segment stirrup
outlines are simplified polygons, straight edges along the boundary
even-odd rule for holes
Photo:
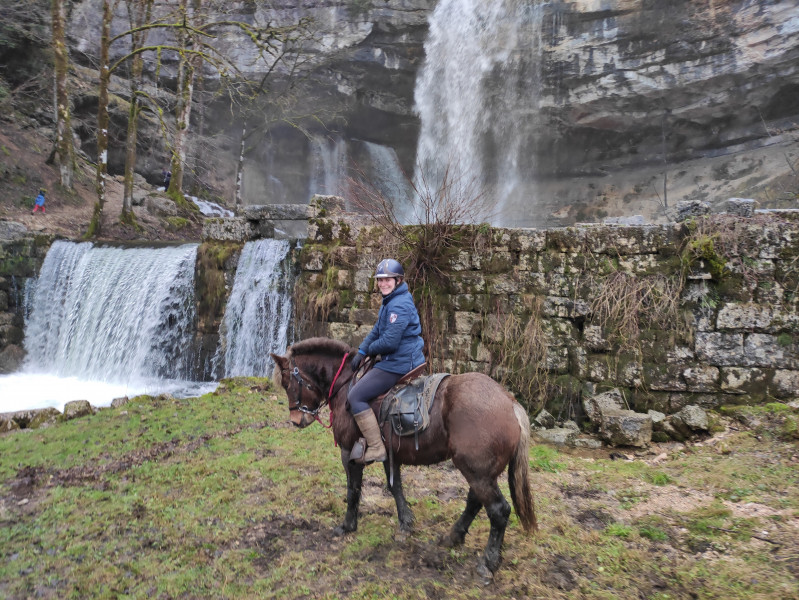
[[[353,446],[350,452],[350,457],[348,461],[363,465],[368,465],[377,462],[383,462],[387,459],[387,455],[382,461],[371,460],[366,461],[365,457],[368,450],[369,449],[365,438],[359,438]]]
[[[354,462],[360,464],[364,464],[364,457],[366,450],[367,445],[365,438],[359,438],[355,443],[351,449],[350,454],[349,461]]]

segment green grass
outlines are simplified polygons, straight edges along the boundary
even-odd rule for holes
[[[484,511],[477,516],[462,548],[445,549],[436,543],[461,513],[466,493],[465,479],[448,462],[434,467],[405,467],[403,483],[417,522],[412,536],[395,541],[396,513],[379,466],[366,467],[358,532],[340,538],[331,534],[344,517],[346,480],[330,432],[317,425],[299,431],[287,423],[286,399],[261,380],[239,379],[225,382],[219,393],[186,400],[143,396],[123,406],[45,429],[0,435],[0,598],[29,598],[313,598],[330,599],[538,597],[558,599],[609,598],[797,598],[794,566],[797,560],[793,523],[799,514],[799,495],[793,443],[761,441],[742,431],[723,440],[733,450],[725,454],[712,445],[689,447],[652,466],[644,460],[610,461],[600,452],[590,457],[571,455],[543,445],[530,448],[531,477],[540,529],[534,537],[524,533],[513,513],[505,537],[502,567],[489,589],[472,576],[476,560],[486,543],[489,527]],[[509,499],[505,475],[499,485]]]

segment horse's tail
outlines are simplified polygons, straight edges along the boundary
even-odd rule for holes
[[[529,468],[530,425],[528,415],[524,409],[518,402],[514,402],[513,407],[515,415],[521,429],[521,435],[514,454],[511,459],[508,468],[508,476],[509,486],[512,503],[525,531],[537,531],[537,524],[532,493],[530,489]]]

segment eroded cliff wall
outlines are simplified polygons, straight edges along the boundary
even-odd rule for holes
[[[511,48],[502,61],[488,66],[481,90],[490,95],[513,72],[519,83],[513,87],[514,119],[507,128],[491,131],[479,141],[489,163],[508,132],[535,122],[513,158],[524,180],[521,194],[505,207],[504,223],[549,226],[641,213],[651,220],[665,219],[677,200],[700,199],[718,203],[730,196],[752,197],[771,207],[795,205],[799,108],[799,11],[794,0],[580,0],[539,3],[503,0],[529,20],[518,48]],[[299,3],[289,0],[225,3],[226,16],[249,22],[293,23],[302,15],[312,18],[314,33],[302,56],[312,68],[296,84],[296,114],[309,116],[302,125],[274,122],[269,134],[249,141],[243,181],[245,203],[306,203],[312,193],[341,193],[353,164],[374,176],[396,178],[413,172],[421,124],[414,96],[418,76],[425,63],[425,41],[436,0],[355,0]],[[242,128],[235,110],[211,103],[196,113],[194,164],[199,182],[230,201]],[[90,67],[97,45],[99,0],[74,2],[70,31],[75,58]],[[232,50],[241,68],[255,78],[260,77],[251,47],[235,37],[217,41]],[[153,143],[143,149],[142,171],[155,182],[164,163],[164,145]],[[88,122],[93,104],[88,91],[75,108]],[[175,66],[167,64],[159,71],[161,89],[169,89]],[[119,110],[112,127],[119,137],[124,131],[124,110]],[[111,170],[120,171],[121,152],[112,156]],[[463,69],[471,66],[454,61],[448,68]],[[81,131],[90,149],[90,128]],[[121,16],[114,32],[123,30]]]

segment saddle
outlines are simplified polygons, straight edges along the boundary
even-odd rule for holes
[[[418,437],[420,433],[426,430],[429,425],[430,419],[429,415],[435,394],[440,384],[449,374],[444,372],[428,376],[418,376],[417,368],[405,376],[381,398],[381,403],[378,421],[381,426],[387,421],[391,423],[391,432],[399,437],[415,435],[415,447],[418,451]]]
[[[376,412],[381,429],[387,420],[391,421],[390,433],[400,436],[415,435],[415,447],[418,451],[418,435],[428,427],[430,420],[429,414],[435,394],[442,380],[449,375],[445,373],[428,376],[421,375],[426,371],[427,363],[423,363],[401,377],[389,391],[377,397],[372,404]],[[357,462],[366,450],[366,442],[364,438],[359,438],[350,452],[350,460]],[[393,486],[393,447],[389,439],[387,445],[391,467],[390,481]],[[370,364],[367,369],[374,366]]]

